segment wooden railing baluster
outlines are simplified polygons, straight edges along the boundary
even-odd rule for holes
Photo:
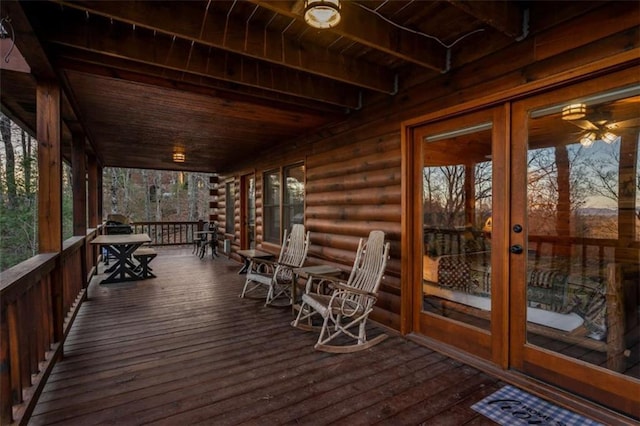
[[[197,228],[198,221],[190,222],[136,222],[132,224],[133,232],[138,233],[147,233],[152,239],[151,245],[157,246],[178,245],[187,245],[192,244],[194,232]]]

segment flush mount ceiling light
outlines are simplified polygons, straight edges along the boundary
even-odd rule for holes
[[[341,21],[340,8],[340,0],[305,0],[304,5],[304,18],[306,23],[314,28],[325,29],[334,27]]]
[[[584,135],[584,136],[580,138],[580,144],[585,147],[589,147],[590,146],[595,142],[596,138],[596,134],[593,132],[589,132]]]
[[[178,151],[174,152],[172,157],[174,162],[179,163],[184,163],[186,158],[185,153],[183,152],[176,152]]]
[[[562,110],[562,120],[577,120],[586,117],[586,105],[582,103],[577,104],[572,104],[565,106]]]
[[[609,144],[611,144],[615,142],[618,138],[618,136],[612,132],[606,131],[601,135],[601,140],[606,143]]]

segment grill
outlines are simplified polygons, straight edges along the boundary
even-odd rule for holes
[[[131,234],[132,232],[132,228],[130,225],[126,224],[111,224],[107,223],[105,226],[105,233],[108,235],[112,235]]]
[[[105,226],[105,233],[108,235],[113,235],[132,234],[132,228],[129,224],[129,220],[126,216],[119,214],[109,214]]]

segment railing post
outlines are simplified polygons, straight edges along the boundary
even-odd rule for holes
[[[12,404],[22,403],[22,390],[23,380],[22,373],[23,367],[21,363],[20,348],[20,338],[18,322],[18,315],[16,303],[10,303],[7,307],[8,342],[9,350],[9,364],[11,368],[10,373],[10,400]]]
[[[4,396],[0,400],[0,424],[10,424],[12,421],[12,397],[10,397],[11,393],[11,379],[10,374],[11,368],[9,346],[9,332],[7,320],[7,308],[0,310],[0,394]]]
[[[50,281],[53,323],[53,335],[54,343],[60,342],[63,338],[64,324],[65,313],[64,312],[63,287],[62,268],[62,260],[58,257],[55,263],[55,267],[51,274]]]

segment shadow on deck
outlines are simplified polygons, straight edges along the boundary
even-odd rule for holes
[[[223,257],[199,259],[187,248],[162,248],[152,264],[157,278],[121,284],[100,285],[103,274],[94,279],[89,288],[89,298],[82,307],[65,344],[65,358],[55,366],[30,420],[30,425],[148,424],[186,425],[197,424],[364,424],[400,424],[477,425],[494,423],[469,408],[477,401],[499,388],[503,384],[486,374],[397,336],[393,336],[373,348],[354,354],[334,355],[315,351],[313,347],[317,336],[291,327],[291,310],[266,307],[258,300],[238,299],[245,277],[237,274],[240,265]]]

